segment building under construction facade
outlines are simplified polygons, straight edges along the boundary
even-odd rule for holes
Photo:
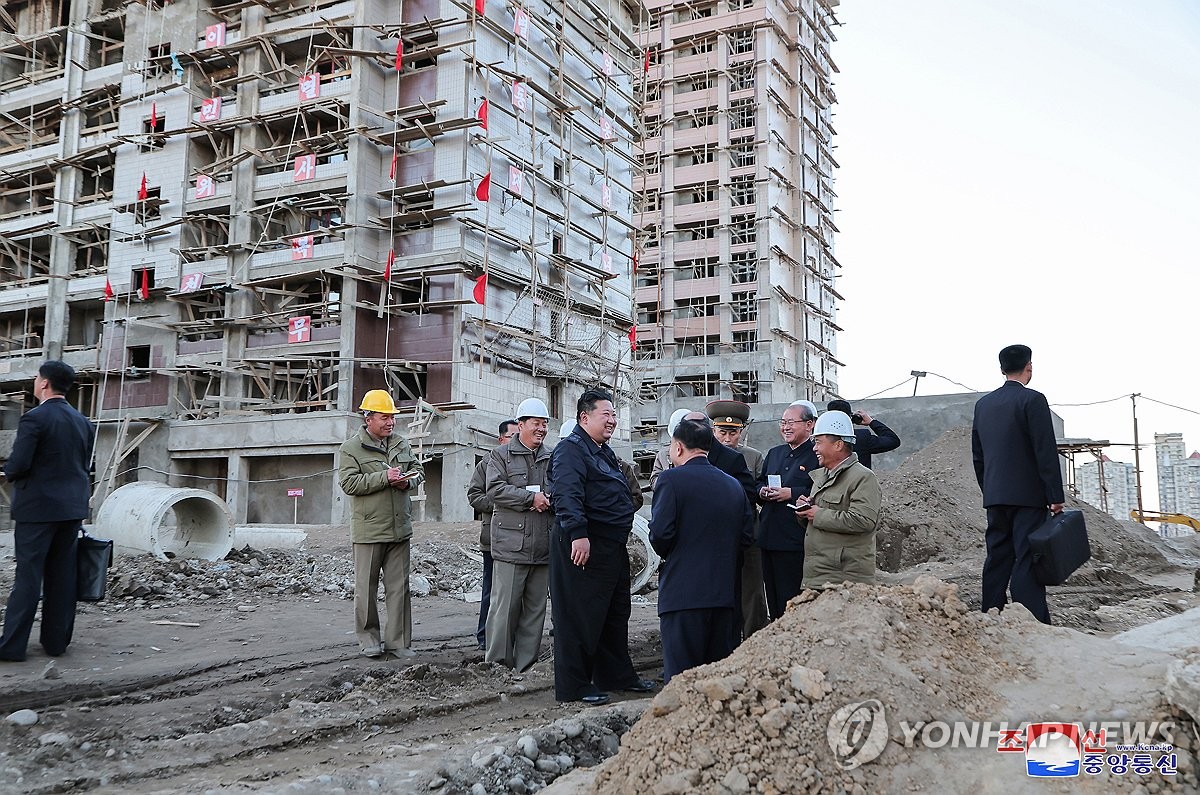
[[[81,376],[69,400],[99,425],[96,501],[130,480],[153,480],[214,491],[241,522],[338,522],[349,514],[334,473],[336,447],[361,423],[355,409],[367,389],[387,388],[407,410],[398,425],[427,462],[420,507],[425,519],[466,520],[465,488],[479,453],[494,444],[495,427],[524,397],[544,398],[557,418],[571,416],[581,388],[599,383],[616,389],[627,408],[637,391],[630,377],[638,82],[644,78],[643,54],[632,32],[644,11],[622,0],[232,0],[9,0],[0,11],[0,455],[6,454],[38,366],[47,358],[64,358]],[[813,194],[774,213],[764,184],[756,224],[819,240],[829,229],[800,208],[821,203],[820,183],[806,184],[797,165],[784,175]],[[788,282],[787,306],[806,300],[831,311],[831,295]],[[765,140],[755,178],[770,178]],[[822,273],[831,259],[789,262]],[[665,244],[652,272],[680,252]],[[782,252],[808,251],[806,244],[785,242]],[[765,84],[776,67],[757,62]]]
[[[638,41],[648,52],[643,62],[644,134],[643,173],[633,181],[642,200],[637,220],[643,236],[636,278],[637,340],[642,401],[632,419],[645,431],[635,439],[635,450],[645,467],[659,442],[659,430],[676,407],[702,408],[710,399],[731,398],[754,404],[785,404],[804,398],[820,403],[837,392],[836,324],[838,263],[833,254],[835,205],[832,107],[836,100],[831,81],[837,68],[829,54],[834,37],[836,0],[649,0]]]

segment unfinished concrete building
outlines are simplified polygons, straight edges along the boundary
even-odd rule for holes
[[[834,38],[836,0],[650,0],[638,41],[648,49],[644,68],[644,175],[634,181],[643,202],[636,220],[643,236],[636,281],[637,341],[642,403],[633,420],[645,430],[634,447],[644,466],[659,442],[659,429],[676,406],[699,408],[719,396],[763,404],[810,398],[818,403],[837,392],[836,326],[838,263],[833,254],[836,161],[832,152],[833,63],[829,50]]]
[[[0,453],[7,454],[20,413],[34,405],[28,386],[42,360],[62,357],[82,376],[70,400],[99,424],[96,501],[127,481],[154,480],[212,490],[228,501],[237,522],[306,522],[339,522],[348,514],[333,471],[335,450],[360,422],[355,408],[368,388],[387,388],[408,408],[400,424],[428,463],[421,506],[427,519],[469,519],[464,490],[478,453],[494,444],[495,427],[524,397],[543,397],[557,417],[570,416],[580,388],[601,382],[630,397],[633,235],[634,88],[643,57],[631,36],[636,10],[624,0],[405,0],[11,0],[0,9]]]

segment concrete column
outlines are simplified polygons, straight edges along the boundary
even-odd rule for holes
[[[247,523],[249,485],[246,479],[249,468],[246,462],[246,458],[237,454],[228,456],[228,479],[226,491],[226,501],[235,525]]]

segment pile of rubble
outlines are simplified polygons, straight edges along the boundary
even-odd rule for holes
[[[325,596],[341,599],[352,599],[354,591],[353,565],[347,555],[314,554],[304,551],[254,549],[249,546],[233,550],[219,562],[184,557],[162,562],[151,555],[117,556],[109,572],[108,598],[94,606],[107,613],[147,607],[170,608],[198,601],[229,601],[280,595]],[[456,544],[431,541],[412,547],[410,589],[413,596],[456,596],[479,589],[483,566]]]

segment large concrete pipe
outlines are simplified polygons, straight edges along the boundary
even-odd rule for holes
[[[631,574],[631,593],[636,593],[646,586],[659,567],[661,559],[653,549],[649,539],[649,528],[647,519],[640,514],[635,514],[633,526],[627,545],[629,549]]]
[[[224,501],[212,493],[200,489],[171,487],[159,483],[139,482],[119,487],[104,501],[96,517],[95,533],[98,537],[112,539],[118,552],[133,553],[149,552],[162,560],[179,557],[218,560],[224,558],[232,548],[234,532],[231,514]]]

